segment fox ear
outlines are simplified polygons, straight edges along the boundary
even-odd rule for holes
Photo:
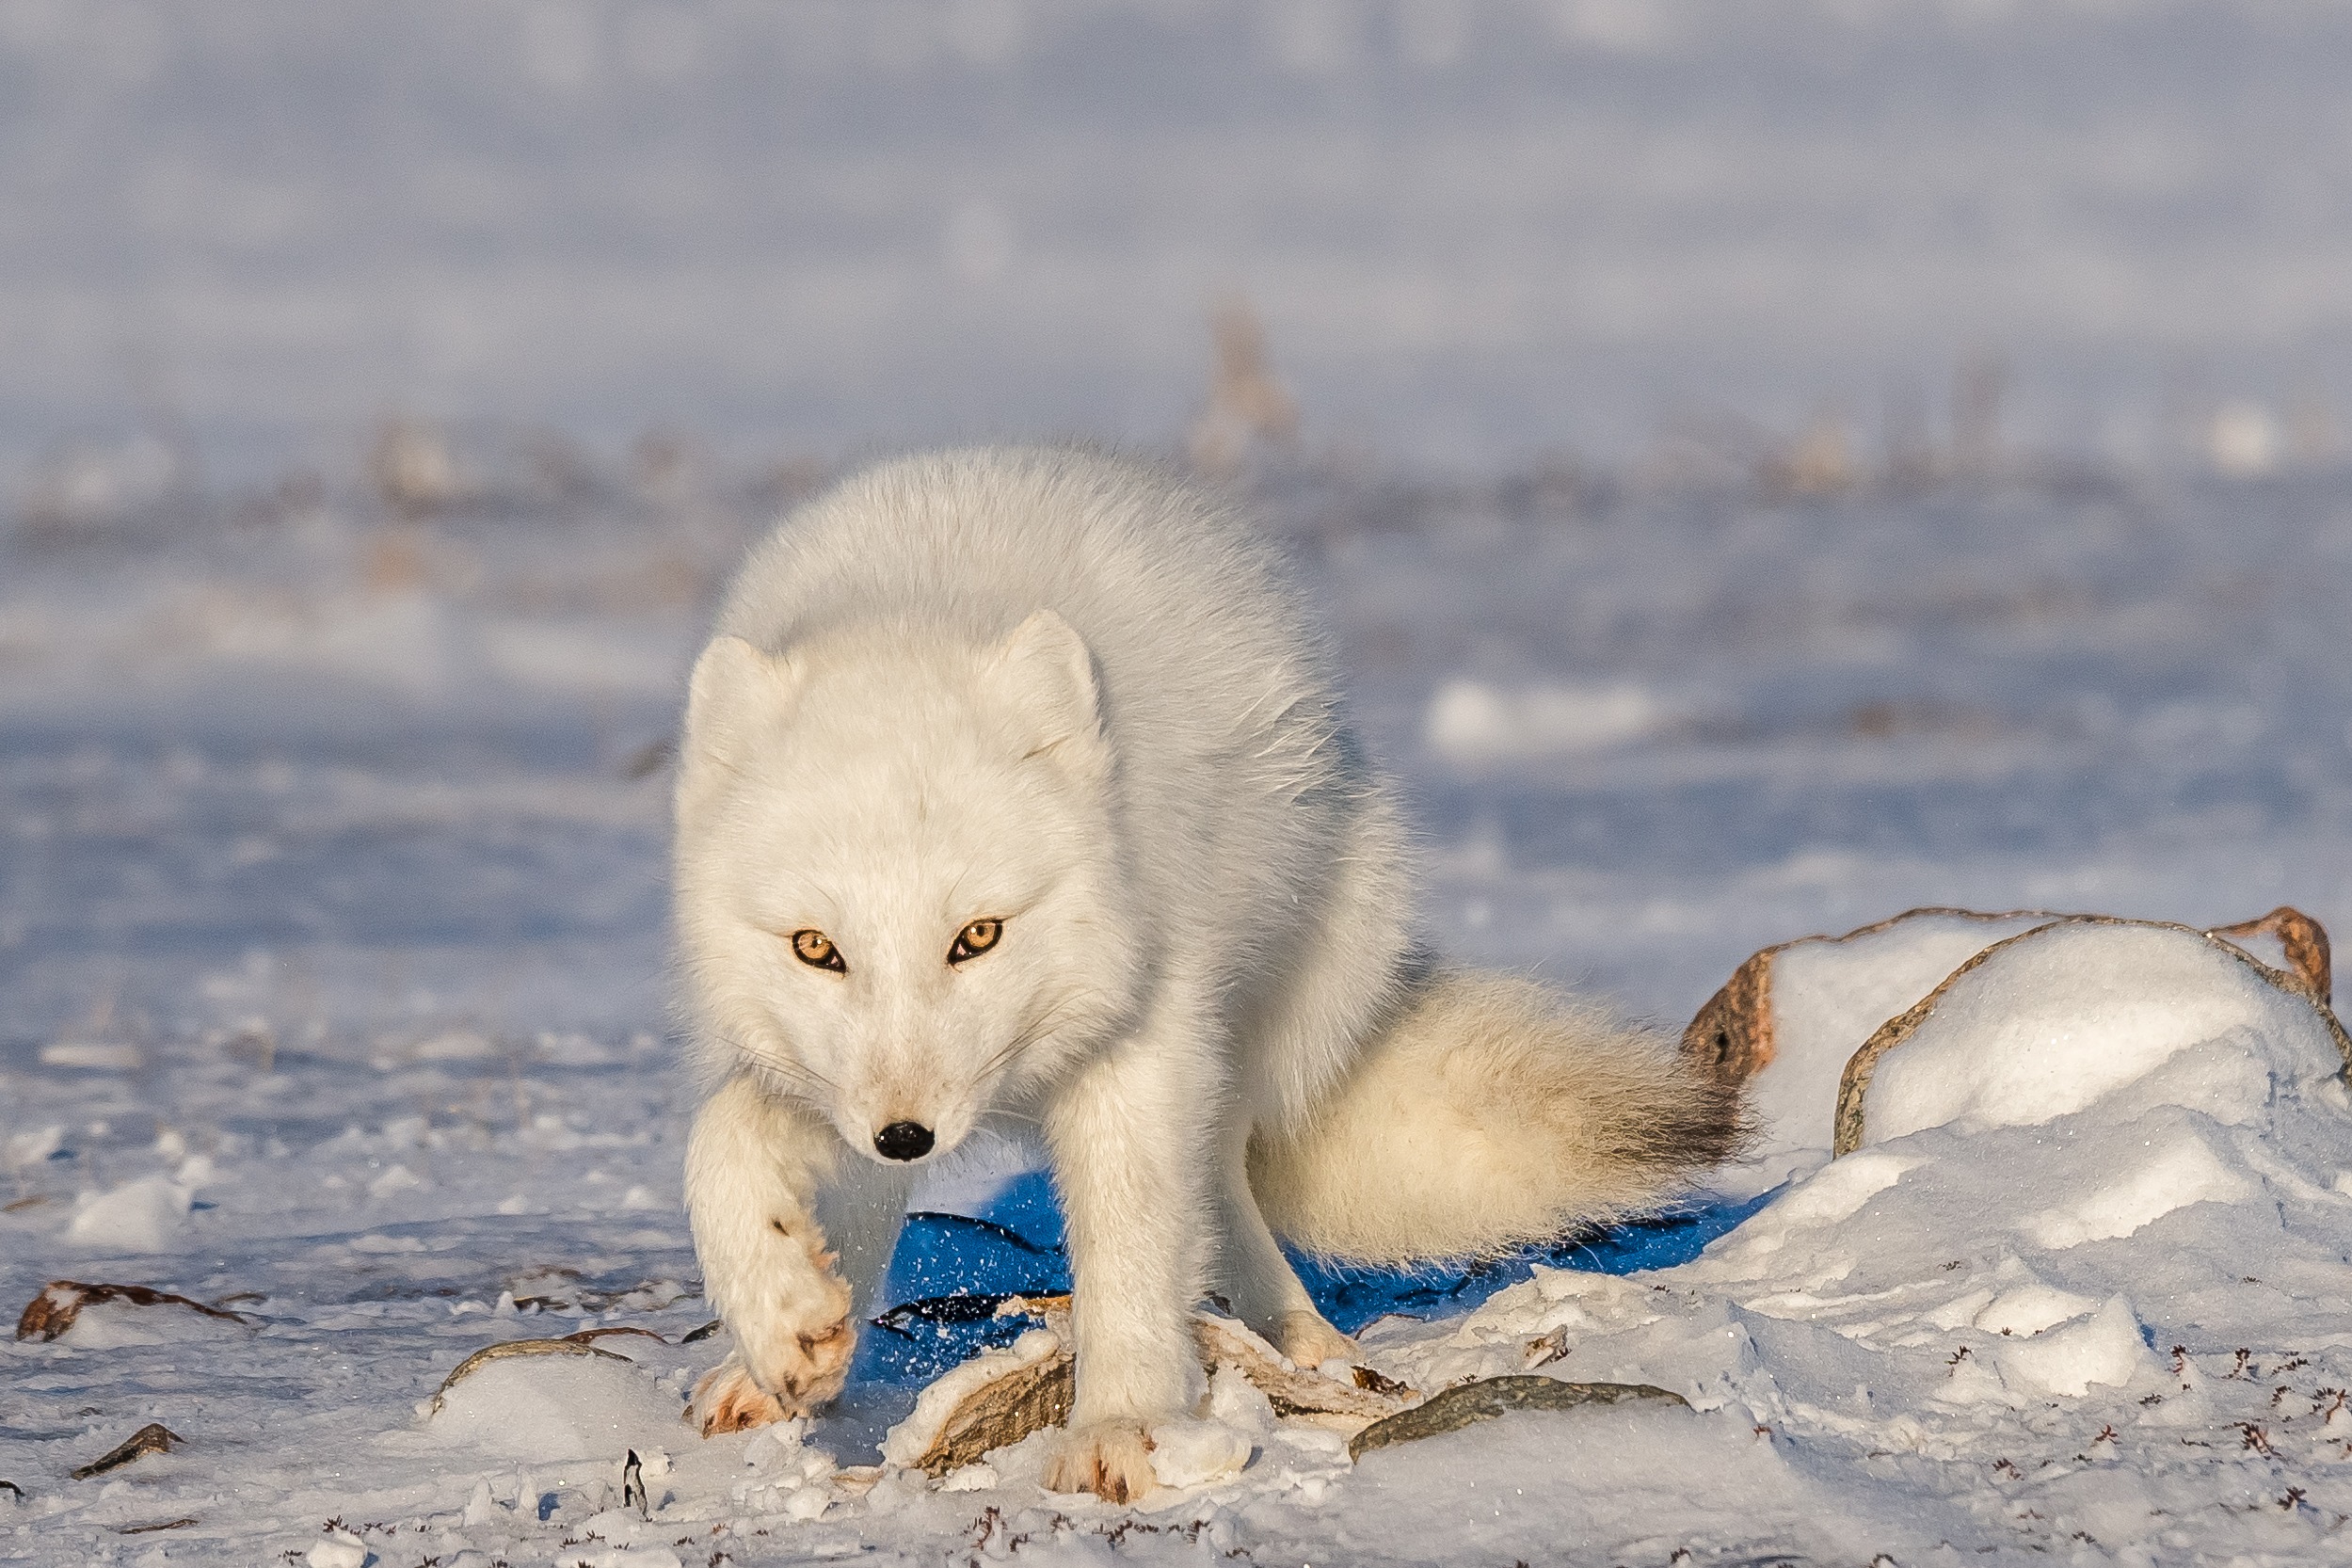
[[[800,683],[798,668],[788,656],[769,656],[741,637],[723,635],[713,638],[699,655],[692,672],[680,752],[681,776],[712,765],[732,773],[745,765],[758,744],[776,730],[790,712]]]
[[[1035,756],[1077,742],[1080,749],[1090,749],[1100,737],[1097,688],[1093,659],[1082,638],[1064,618],[1051,610],[1040,609],[1024,620],[1000,646],[987,674],[990,682],[1023,718],[1026,755]]]

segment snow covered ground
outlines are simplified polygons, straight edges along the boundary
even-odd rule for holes
[[[242,1326],[173,1306],[93,1306],[64,1337],[0,1349],[0,1555],[11,1560],[253,1562],[362,1549],[386,1564],[900,1560],[1451,1561],[2292,1560],[2352,1557],[2352,1433],[2335,1390],[2352,1386],[2352,1119],[2308,1030],[2231,1015],[2170,1035],[2097,1093],[2024,1092],[2047,1122],[1968,1105],[1833,1163],[1790,1148],[1724,1177],[1727,1192],[1791,1185],[1696,1262],[1651,1276],[1544,1272],[1456,1320],[1373,1326],[1373,1362],[1420,1384],[1527,1366],[1672,1387],[1696,1407],[1528,1416],[1348,1464],[1328,1434],[1273,1426],[1238,1387],[1217,1408],[1257,1454],[1240,1476],[1128,1512],[1039,1495],[1027,1451],[976,1490],[835,1487],[906,1399],[877,1385],[811,1432],[699,1441],[670,1420],[682,1381],[715,1357],[679,1202],[683,1096],[664,1035],[662,744],[712,584],[777,491],[707,480],[399,518],[360,488],[190,510],[145,536],[14,535],[0,565],[0,1302],[28,1303],[51,1278],[150,1285],[245,1314]],[[1331,626],[1368,734],[1407,782],[1431,847],[1431,927],[1449,952],[1596,984],[1676,1029],[1752,949],[1925,904],[2076,908],[2216,924],[2289,902],[2352,930],[2352,683],[2339,648],[2352,592],[2352,485],[2336,473],[2248,484],[2090,475],[1788,500],[1751,487],[1650,489],[1537,475],[1477,486],[1271,472],[1258,486]],[[653,1330],[597,1342],[632,1359],[520,1363],[431,1421],[419,1409],[463,1356],[492,1340],[613,1326]],[[69,1475],[152,1421],[185,1444],[101,1477]],[[624,1439],[654,1467],[652,1520],[616,1513]],[[985,1197],[985,1167],[942,1184],[936,1203]]]

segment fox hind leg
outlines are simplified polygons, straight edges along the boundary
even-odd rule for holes
[[[1311,1368],[1333,1357],[1352,1358],[1355,1343],[1322,1317],[1269,1228],[1249,1185],[1247,1154],[1249,1128],[1240,1119],[1221,1151],[1217,1193],[1218,1250],[1213,1278],[1236,1316],[1271,1341],[1294,1364]]]

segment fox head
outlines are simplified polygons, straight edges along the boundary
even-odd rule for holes
[[[773,655],[731,635],[714,638],[696,664],[680,749],[674,854],[678,931],[696,1023],[726,1071],[744,1067],[829,1118],[852,1148],[878,1160],[917,1160],[953,1148],[990,1110],[1011,1106],[1097,1048],[1132,1006],[1136,946],[1115,896],[1116,825],[1110,804],[1111,749],[1102,730],[1093,663],[1080,636],[1057,615],[1040,610],[998,645],[975,647],[869,631],[817,638]]]

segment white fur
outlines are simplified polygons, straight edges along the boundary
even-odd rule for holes
[[[1317,1313],[1276,1246],[1252,1187],[1252,1156],[1295,1233],[1340,1251],[1469,1254],[1652,1199],[1699,1157],[1625,1133],[1652,1111],[1711,1107],[1729,1138],[1729,1105],[1649,1039],[1551,1018],[1529,991],[1416,985],[1406,834],[1340,721],[1335,691],[1268,550],[1242,518],[1157,472],[1080,451],[971,450],[899,461],[856,475],[789,520],[749,557],[694,674],[677,792],[677,926],[698,1060],[717,1089],[695,1129],[688,1199],[712,1299],[735,1331],[740,1363],[722,1391],[805,1409],[840,1386],[806,1352],[851,1311],[819,1255],[832,1245],[861,1282],[887,1258],[907,1171],[875,1153],[875,1131],[899,1120],[935,1128],[942,1154],[992,1116],[1031,1123],[1041,1132],[1070,1222],[1079,1384],[1070,1439],[1049,1480],[1117,1496],[1151,1486],[1144,1428],[1193,1406],[1201,1391],[1187,1314],[1207,1289],[1311,1363],[1348,1345]],[[1439,1092],[1453,1048],[1508,1078],[1478,1092]],[[946,954],[967,921],[1002,920],[997,947],[957,966]],[[847,966],[837,973],[796,959],[792,935],[823,931]],[[1524,1149],[1511,1139],[1534,1100],[1565,1133]],[[1402,1187],[1418,1191],[1398,1224],[1370,1217]],[[1394,1101],[1391,1136],[1363,1131]],[[1500,1204],[1496,1182],[1529,1189]]]

